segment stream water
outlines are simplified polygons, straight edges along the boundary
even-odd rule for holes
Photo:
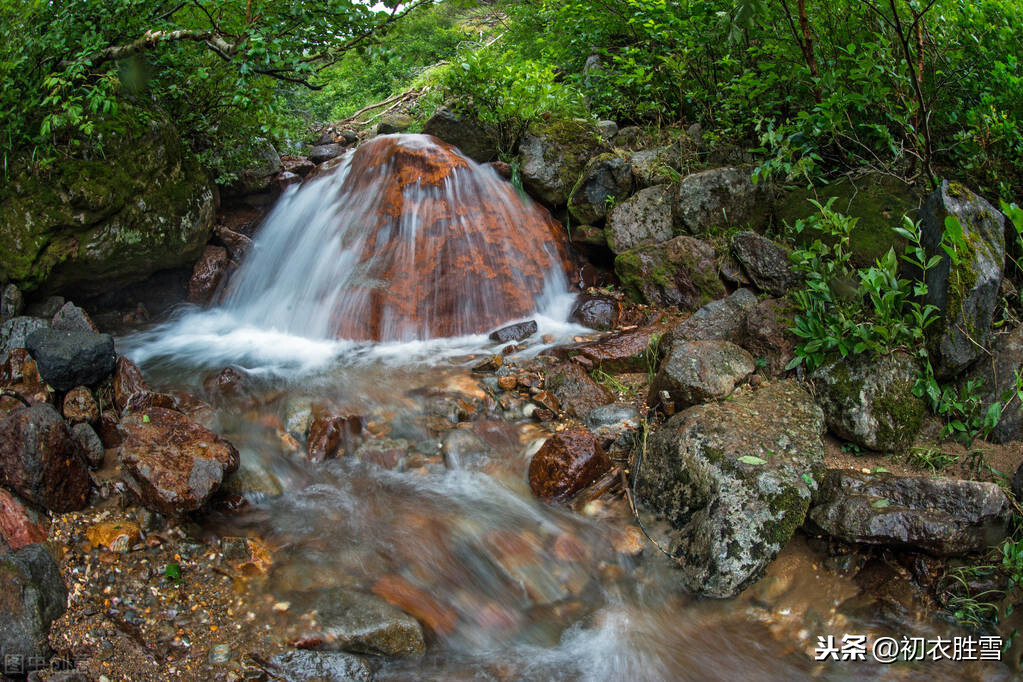
[[[372,154],[419,154],[400,166],[346,158],[332,173],[282,197],[257,236],[255,246],[220,305],[210,310],[184,310],[158,327],[119,340],[122,351],[140,364],[154,387],[202,393],[203,377],[230,364],[246,370],[247,389],[216,399],[217,427],[240,451],[249,507],[244,513],[208,519],[212,533],[257,537],[274,551],[274,567],[263,589],[300,611],[329,603],[333,590],[352,589],[402,599],[430,630],[426,657],[384,662],[379,679],[692,680],[785,679],[1009,679],[1003,668],[948,662],[880,666],[869,661],[825,664],[811,660],[819,635],[951,636],[949,627],[906,614],[897,630],[873,610],[847,608],[863,592],[850,575],[827,569],[803,539],[794,540],[762,581],[733,600],[697,602],[681,592],[671,564],[648,543],[640,555],[628,548],[638,533],[626,503],[592,503],[581,513],[537,501],[525,481],[529,458],[547,434],[531,420],[488,412],[479,379],[468,371],[474,355],[499,351],[482,332],[519,318],[537,319],[540,330],[520,353],[527,357],[586,330],[566,322],[572,301],[564,276],[563,257],[544,212],[524,202],[493,173],[419,136],[388,137]],[[285,425],[308,406],[363,418],[365,438],[407,443],[391,461],[362,461],[349,455],[315,464],[283,442],[274,424]],[[430,291],[407,318],[407,297]],[[443,278],[447,267],[470,273],[464,281]],[[490,217],[481,220],[467,202],[482,201]],[[298,615],[281,636],[302,634]],[[383,246],[386,262],[377,263],[371,249]],[[433,306],[444,314],[423,314],[419,305]],[[456,227],[441,235],[436,225],[445,221]],[[419,244],[437,238],[451,244]]]

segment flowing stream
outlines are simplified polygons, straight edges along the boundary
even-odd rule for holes
[[[525,474],[531,455],[547,434],[531,420],[496,416],[483,407],[489,399],[469,370],[472,355],[500,352],[484,332],[519,319],[537,319],[539,329],[519,354],[527,356],[588,331],[566,322],[573,298],[567,287],[564,248],[547,213],[524,200],[496,173],[423,136],[384,136],[342,159],[331,171],[286,194],[264,222],[251,253],[216,308],[184,310],[163,325],[119,340],[122,350],[140,364],[153,385],[202,393],[203,377],[230,364],[247,371],[246,390],[216,399],[218,429],[239,448],[247,511],[209,519],[218,534],[255,536],[274,550],[274,566],[263,589],[292,605],[297,618],[281,625],[283,638],[302,635],[302,609],[325,608],[335,590],[354,590],[401,598],[430,631],[426,657],[383,662],[380,679],[508,679],[563,680],[918,679],[962,676],[954,664],[817,664],[810,657],[819,635],[889,633],[889,624],[840,607],[862,592],[851,578],[825,568],[803,538],[794,540],[762,581],[731,601],[695,601],[681,592],[669,561],[648,543],[639,555],[628,548],[638,532],[626,504],[591,503],[582,513],[540,502],[530,493]],[[296,416],[315,409],[362,417],[365,439],[391,443],[375,461],[351,455],[314,464],[279,436]],[[924,619],[914,625],[916,636],[934,635],[934,626]]]

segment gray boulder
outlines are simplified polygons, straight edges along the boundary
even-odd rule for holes
[[[761,301],[747,314],[741,344],[755,357],[762,360],[763,365],[761,373],[768,377],[777,377],[784,373],[787,366],[794,357],[795,349],[798,340],[790,330],[794,325],[795,306],[789,298],[778,299],[768,298]]]
[[[585,120],[557,120],[534,127],[523,138],[520,144],[520,166],[524,186],[531,195],[549,206],[564,206],[572,190],[589,160],[605,149],[605,144],[595,129]]]
[[[365,658],[353,654],[295,649],[274,656],[270,662],[276,669],[281,678],[289,682],[371,682],[374,678],[373,669]]]
[[[739,383],[755,370],[754,360],[747,351],[729,341],[713,340],[679,342],[673,345],[651,384],[648,400],[649,405],[654,406],[662,401],[661,392],[667,393],[675,408],[679,409],[727,397]]]
[[[811,379],[830,428],[836,436],[872,450],[890,452],[905,449],[912,444],[921,427],[926,409],[924,401],[913,394],[913,387],[919,375],[919,369],[913,358],[900,352],[878,358],[862,354],[834,360],[814,370]]]
[[[659,185],[641,190],[631,197],[615,205],[608,215],[605,231],[607,244],[614,253],[619,254],[642,244],[663,242],[671,239],[673,235],[671,198],[667,187]]]
[[[314,638],[322,641],[318,649],[397,657],[417,655],[426,651],[422,628],[418,621],[401,610],[376,596],[346,589],[334,589],[324,592],[298,595],[288,600],[299,610],[316,611],[315,625],[312,630],[304,634],[303,638]]]
[[[87,313],[81,308],[70,302],[66,302],[53,316],[50,324],[51,328],[66,331],[95,332],[99,332],[98,328]]]
[[[710,302],[696,311],[688,318],[667,332],[666,340],[670,345],[677,342],[713,339],[741,344],[745,334],[747,316],[757,305],[758,299],[750,290],[742,288],[737,290],[726,298]]]
[[[789,250],[754,232],[744,231],[734,235],[731,243],[733,252],[754,284],[760,289],[776,297],[781,296],[800,284],[801,278],[791,267]]]
[[[57,564],[42,544],[30,544],[13,553],[0,555],[0,588],[2,592],[3,616],[0,620],[0,660],[48,661],[52,653],[48,638],[51,623],[63,615],[67,605],[67,591]]]
[[[627,448],[632,445],[635,435],[639,430],[641,416],[638,410],[634,405],[627,403],[614,403],[592,409],[586,416],[586,424],[602,447],[606,450],[611,450],[617,448]]]
[[[0,294],[0,323],[20,315],[24,308],[24,302],[22,294],[19,288],[13,284],[8,284]]]
[[[50,325],[47,320],[34,317],[20,316],[4,320],[0,325],[0,363],[6,362],[8,354],[15,348],[25,348],[27,344],[27,337],[37,330],[46,328]]]
[[[308,155],[309,160],[316,164],[319,164],[342,155],[345,150],[341,145],[334,143],[328,143],[330,144],[316,145],[311,148]]]
[[[662,147],[635,151],[628,158],[637,187],[646,187],[671,181],[673,177],[677,177],[678,170],[683,166],[683,153],[679,144]]]
[[[932,363],[939,379],[956,377],[983,354],[991,342],[991,327],[999,300],[1005,257],[1004,216],[986,201],[960,185],[946,182],[926,198],[921,213],[924,245],[930,257],[937,254],[941,259],[939,264],[927,272],[926,282],[928,287],[926,302],[937,306],[943,317],[929,328]],[[941,245],[948,218],[956,218],[962,229],[965,244],[960,247],[959,265],[955,266]]]
[[[623,201],[631,195],[633,190],[633,180],[631,168],[626,160],[612,153],[607,153],[593,158],[587,164],[569,199],[569,209],[573,217],[583,223],[596,223],[604,219],[608,212],[609,202],[614,201]]]
[[[847,542],[920,550],[940,556],[960,555],[984,550],[1005,538],[1010,514],[1009,500],[998,484],[938,477],[901,477],[886,473],[866,474],[851,470],[830,470],[823,476],[820,488],[808,517],[810,527]]]
[[[424,125],[423,133],[433,136],[458,148],[462,153],[480,163],[490,162],[498,158],[498,137],[495,131],[479,123],[472,115],[464,113],[456,113],[446,108],[439,108]]]
[[[670,551],[680,569],[681,582],[688,591],[709,597],[731,597],[758,578],[803,522],[823,466],[823,415],[808,393],[794,381],[779,381],[729,401],[696,406],[674,416],[651,436],[643,465],[634,475],[639,498],[667,519],[674,529]]]
[[[31,333],[26,340],[26,347],[36,362],[41,377],[57,391],[67,391],[79,386],[94,386],[113,373],[116,361],[116,356],[113,339],[110,335],[91,332],[65,331],[54,329],[40,329]]]
[[[727,292],[717,273],[717,253],[711,245],[698,239],[682,235],[663,243],[640,246],[620,254],[615,258],[615,270],[627,294],[637,301],[663,306],[676,306],[683,310],[695,310],[709,302],[724,297]]]
[[[760,199],[757,187],[753,185],[749,172],[738,168],[725,167],[712,169],[689,175],[682,180],[675,197],[674,212],[676,228],[700,237],[713,228],[739,226],[754,227],[764,223],[767,214],[766,205]]]

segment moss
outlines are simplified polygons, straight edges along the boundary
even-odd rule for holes
[[[767,501],[771,513],[775,520],[764,525],[764,539],[768,545],[783,547],[792,536],[797,528],[803,523],[810,504],[810,494],[801,494],[803,483],[797,485],[785,485],[781,493],[770,497]]]
[[[896,387],[875,399],[873,407],[873,413],[877,423],[877,441],[882,444],[888,444],[895,450],[909,447],[922,425],[925,414],[924,402],[913,394],[909,383],[902,383],[901,390]]]

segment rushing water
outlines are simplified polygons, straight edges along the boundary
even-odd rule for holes
[[[204,376],[229,364],[247,369],[250,385],[239,395],[216,398],[218,428],[242,453],[239,479],[252,506],[245,514],[209,520],[215,533],[256,536],[274,550],[275,563],[264,589],[293,605],[294,619],[281,627],[281,638],[301,638],[303,610],[322,608],[337,589],[401,597],[432,632],[425,658],[384,662],[380,679],[662,680],[960,678],[966,669],[978,679],[1003,676],[1002,670],[933,665],[815,664],[809,656],[819,635],[853,633],[934,634],[933,625],[921,619],[911,632],[892,632],[891,624],[843,607],[862,593],[849,577],[824,570],[803,540],[794,541],[761,582],[734,600],[696,602],[680,591],[671,564],[648,544],[640,556],[621,550],[636,529],[625,503],[590,504],[583,514],[537,501],[525,481],[529,458],[546,434],[530,421],[488,411],[488,397],[467,369],[467,354],[498,351],[481,331],[521,318],[537,319],[540,327],[523,356],[584,331],[566,321],[572,300],[565,283],[560,246],[540,240],[527,249],[513,245],[482,270],[497,269],[498,282],[461,285],[462,300],[437,302],[434,286],[453,294],[425,253],[469,254],[482,262],[498,238],[471,225],[475,202],[514,211],[518,222],[538,215],[488,169],[481,168],[422,137],[389,137],[373,153],[395,155],[394,144],[420,152],[405,167],[348,157],[330,173],[283,197],[256,236],[254,252],[236,275],[223,303],[210,311],[187,309],[160,327],[122,339],[121,346],[160,388],[182,388],[201,395]],[[318,465],[290,446],[280,427],[305,407],[363,418],[369,438],[401,443],[392,462],[362,461],[351,453]],[[372,177],[380,193],[390,191],[383,171],[408,175],[400,189],[414,215],[392,215],[365,187]],[[427,182],[422,197],[412,176],[433,178],[453,162],[457,183]],[[421,277],[415,285],[395,284],[400,299],[389,301],[381,276]],[[366,253],[372,243],[397,245],[380,264]],[[529,306],[505,305],[501,290],[525,295]],[[400,255],[429,263],[424,269],[394,265]],[[436,305],[450,313],[442,323],[420,305]],[[444,247],[415,244],[426,238],[453,240]],[[374,327],[374,333],[351,333],[355,321]],[[427,302],[399,300],[416,292],[426,292]],[[405,320],[399,316],[404,302],[418,312]],[[459,335],[433,339],[436,330],[456,329]],[[550,227],[541,215],[535,233],[543,236]]]

